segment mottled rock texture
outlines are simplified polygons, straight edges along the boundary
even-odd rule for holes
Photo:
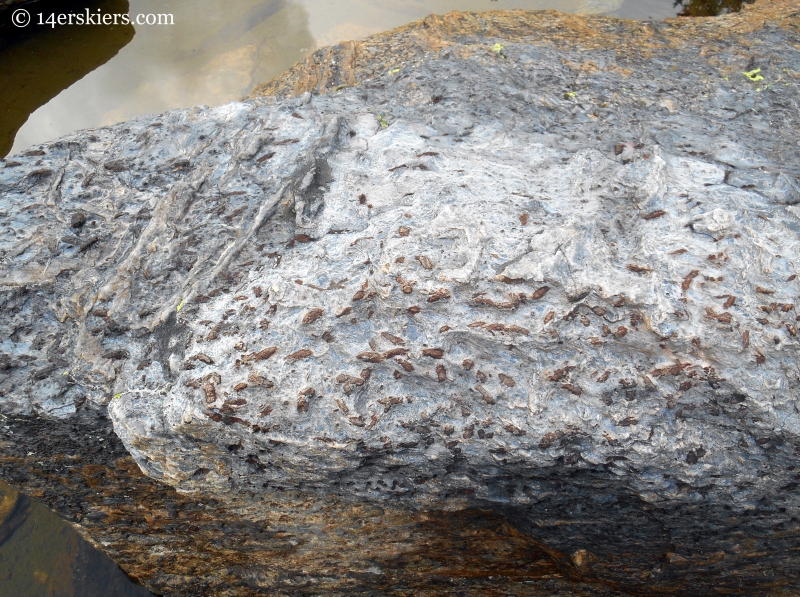
[[[86,501],[79,509],[57,506],[155,592],[227,594],[349,592],[360,594],[484,594],[491,588],[528,594],[795,594],[798,575],[799,459],[797,257],[800,251],[799,39],[797,3],[775,2],[717,19],[640,24],[601,18],[518,12],[441,16],[359,44],[346,81],[318,73],[336,68],[344,46],[321,52],[266,88],[278,97],[179,111],[76,134],[7,160],[0,174],[3,323],[0,409],[9,423],[2,474],[12,482],[32,484],[52,503],[66,486]],[[492,531],[494,574],[475,545],[457,563],[426,567],[408,555],[431,541],[406,532],[421,510],[447,527],[432,560],[445,562],[464,527],[479,535],[487,519],[511,522]],[[77,441],[74,457],[96,470],[78,480],[44,439],[69,426],[108,435],[108,453]],[[384,73],[372,72],[355,59],[374,46],[378,66],[398,39],[414,50]],[[374,513],[374,542],[340,543],[332,536],[356,532],[360,509]],[[510,574],[514,540],[542,565],[523,579]],[[162,537],[150,545],[130,534],[143,526]],[[92,483],[126,492],[100,499]],[[424,52],[431,28],[443,42]],[[97,411],[107,408],[119,443]],[[178,553],[185,563],[153,567]],[[479,517],[468,506],[494,510]]]

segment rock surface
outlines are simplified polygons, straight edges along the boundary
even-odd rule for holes
[[[542,568],[529,574],[525,592],[709,594],[797,589],[799,410],[797,349],[800,219],[797,88],[800,62],[797,3],[776,2],[717,19],[640,24],[601,18],[518,12],[436,17],[391,34],[319,53],[265,89],[277,96],[212,108],[182,110],[74,135],[7,160],[0,174],[3,323],[0,410],[8,420],[3,476],[39,488],[46,500],[70,485],[87,503],[56,507],[155,591],[234,593],[268,589],[291,594],[355,590],[398,594],[469,575],[452,567],[396,569],[427,532],[392,543],[392,533],[419,522],[417,511],[436,511],[436,521],[492,519],[447,513],[470,507],[489,508],[535,539]],[[94,474],[54,481],[45,470],[66,453],[42,440],[62,434]],[[360,508],[374,513],[376,547],[359,549],[330,538],[355,527]],[[73,440],[83,427],[116,446],[103,455]],[[128,535],[139,523],[158,532],[165,547],[155,551]],[[151,570],[154,557],[186,554],[182,571]],[[217,569],[278,556],[285,559],[246,572]],[[160,519],[137,510],[137,502],[173,504]],[[398,39],[409,52],[378,76]],[[108,486],[107,501],[91,498],[81,483]],[[489,572],[457,590],[482,594]],[[519,580],[502,571],[494,584],[511,591]],[[96,409],[107,407],[119,444]],[[454,523],[440,555],[457,545]],[[356,584],[342,570],[349,562],[358,571]],[[287,580],[286,570],[305,571],[303,580]],[[354,59],[339,69],[348,46]],[[126,500],[111,497],[124,484]],[[287,548],[287,532],[301,542]]]

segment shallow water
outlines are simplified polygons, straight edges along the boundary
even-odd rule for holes
[[[239,99],[258,84],[268,81],[317,48],[349,39],[359,39],[435,13],[440,14],[455,10],[554,9],[565,12],[599,14],[638,19],[659,19],[677,15],[684,7],[669,0],[240,0],[233,2],[221,0],[90,0],[81,2],[46,3],[47,8],[31,8],[32,24],[20,30],[11,26],[8,13],[0,27],[0,156],[16,153],[76,130],[112,124],[139,115],[199,104],[214,105]],[[114,14],[173,14],[174,25],[60,26],[37,25],[39,11],[44,21],[51,12],[76,13],[88,10]],[[701,7],[742,0],[685,0]]]
[[[68,524],[39,502],[19,493],[0,480],[0,597],[146,597],[151,595],[147,590],[129,580],[113,561],[92,547]]]

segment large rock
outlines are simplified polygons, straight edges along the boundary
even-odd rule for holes
[[[0,410],[22,430],[21,446],[43,443],[34,430],[83,421],[97,406],[108,407],[114,430],[147,477],[179,491],[182,500],[224,504],[205,524],[221,525],[226,509],[248,523],[232,533],[249,538],[264,501],[295,511],[299,494],[340,504],[383,504],[405,511],[490,507],[536,538],[562,578],[679,593],[689,583],[693,594],[795,585],[797,577],[798,455],[797,272],[800,234],[797,81],[799,62],[796,5],[787,1],[711,21],[638,24],[544,13],[457,14],[427,22],[455,32],[433,55],[418,54],[365,81],[354,58],[348,89],[319,76],[313,59],[271,86],[273,93],[305,95],[177,111],[71,136],[7,161],[0,173],[5,226],[2,232],[3,357]],[[344,571],[304,564],[310,585],[281,589],[299,594]],[[541,39],[540,34],[571,23],[575,47]],[[125,552],[127,519],[116,517],[112,552]],[[282,586],[267,571],[256,574],[251,587]],[[148,581],[154,590],[181,585],[163,574]],[[218,589],[231,581],[206,571],[203,580]],[[255,535],[251,547],[262,549],[276,537]],[[757,56],[744,49],[756,39],[767,47]],[[593,25],[599,33],[582,35],[575,23]],[[208,550],[198,534],[189,551]],[[294,522],[308,541],[309,520]],[[627,52],[601,42],[615,37]],[[401,575],[396,590],[414,585]],[[366,587],[390,587],[378,578]]]

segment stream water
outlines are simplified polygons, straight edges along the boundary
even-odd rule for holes
[[[20,152],[73,131],[116,123],[138,115],[199,104],[216,105],[241,98],[257,84],[268,81],[321,46],[365,37],[435,13],[440,14],[455,10],[554,9],[566,12],[600,14],[636,19],[659,19],[685,12],[701,14],[733,8],[742,0],[683,0],[686,4],[672,0],[239,0],[232,2],[221,0],[91,0],[66,2],[29,6],[31,22],[27,27],[13,27],[9,13],[0,21],[0,157]],[[171,15],[173,25],[47,25],[51,13],[80,13],[86,10],[111,14]]]
[[[113,561],[87,543],[64,521],[42,504],[16,491],[0,480],[0,597],[145,597],[151,595],[148,591],[130,581]]]
[[[434,14],[455,10],[554,9],[566,12],[601,14],[631,19],[660,19],[680,14],[700,16],[740,9],[741,0],[493,0],[194,0],[91,0],[45,4],[46,8],[29,7],[33,23],[24,29],[11,26],[9,13],[0,15],[0,101],[0,158],[76,130],[112,124],[139,115],[199,104],[216,105],[241,98],[257,84],[268,81],[321,46],[364,37]],[[38,502],[18,493],[0,480],[0,597],[121,597],[150,595],[146,590],[132,583],[112,561],[91,547],[70,526]],[[51,12],[99,11],[105,14],[172,14],[174,25],[38,26],[40,10],[44,21]]]

